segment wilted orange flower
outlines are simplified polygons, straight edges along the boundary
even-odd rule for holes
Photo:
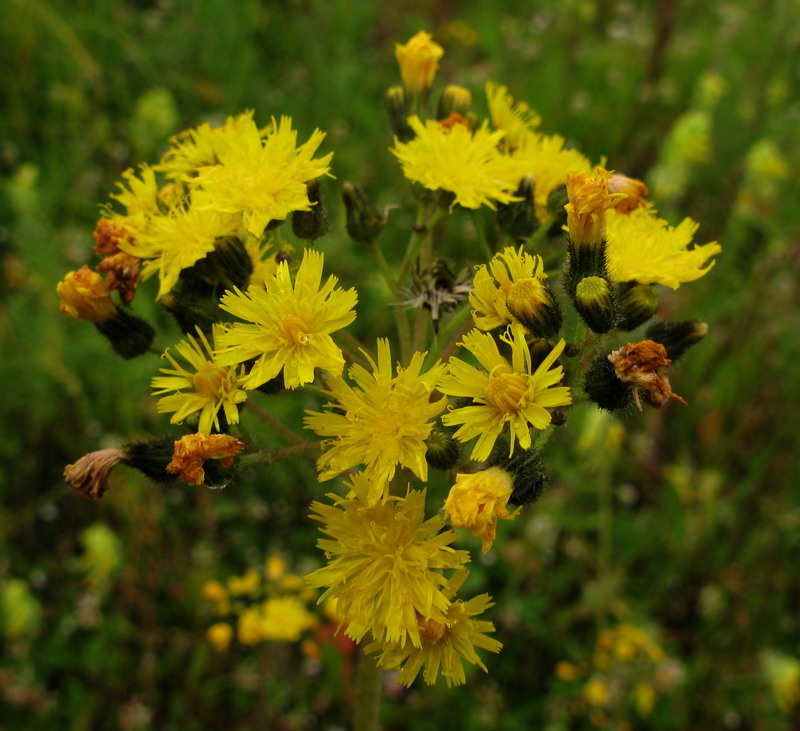
[[[110,289],[100,274],[91,270],[88,266],[84,265],[81,269],[68,273],[64,279],[56,287],[57,292],[61,299],[60,306],[60,312],[70,317],[95,323],[105,322],[117,314],[117,309],[110,295]]]
[[[94,249],[98,256],[102,257],[117,253],[120,250],[119,245],[119,240],[130,241],[132,237],[126,228],[118,222],[108,219],[102,218],[98,220],[93,236],[96,242]]]
[[[109,488],[107,480],[112,469],[127,455],[122,449],[110,448],[90,453],[82,457],[76,463],[65,466],[64,475],[66,482],[73,486],[85,497],[98,501]]]
[[[404,86],[411,93],[423,92],[430,88],[444,50],[441,46],[432,41],[432,35],[421,30],[404,45],[400,44],[395,44],[395,54],[399,65]]]
[[[140,259],[128,253],[120,251],[105,257],[97,266],[98,272],[107,273],[107,284],[110,291],[118,290],[122,303],[129,307],[135,294],[139,276],[140,266]]]
[[[609,354],[608,359],[614,366],[617,377],[622,381],[631,385],[634,400],[641,411],[638,389],[642,388],[647,402],[654,406],[661,407],[670,397],[685,403],[684,399],[672,392],[669,380],[663,371],[672,362],[667,356],[665,348],[660,344],[652,340],[645,340],[639,343],[628,343]]]
[[[613,173],[608,180],[608,187],[610,194],[623,193],[626,197],[618,200],[614,206],[615,210],[621,213],[627,214],[638,208],[647,205],[644,199],[648,194],[648,189],[645,183],[622,174]]]
[[[205,480],[205,473],[203,467],[204,462],[209,459],[223,460],[222,467],[227,468],[231,466],[234,456],[244,450],[244,444],[239,440],[229,435],[221,434],[206,435],[198,433],[185,436],[175,442],[173,460],[166,466],[166,471],[173,474],[178,474],[180,478],[189,484],[198,485],[203,485]]]
[[[595,175],[583,172],[567,175],[566,184],[569,202],[565,207],[570,239],[575,246],[600,246],[605,235],[605,212],[616,205],[619,200],[627,196],[623,193],[610,193],[609,188],[610,172],[598,166]]]

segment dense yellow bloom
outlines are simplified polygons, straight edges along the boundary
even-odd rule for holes
[[[470,303],[474,309],[473,317],[476,327],[482,330],[489,330],[515,322],[516,318],[509,312],[506,302],[509,291],[516,282],[526,282],[526,287],[534,296],[539,293],[543,303],[547,301],[546,292],[543,282],[546,278],[541,257],[524,252],[522,246],[517,249],[509,246],[494,256],[488,266],[484,265],[478,266],[473,282],[473,289],[469,294]]]
[[[208,628],[206,634],[207,638],[218,652],[223,652],[228,649],[233,636],[233,630],[231,626],[225,623],[217,623]]]
[[[219,164],[202,167],[191,181],[194,188],[193,203],[200,209],[232,214],[241,212],[247,232],[260,237],[271,220],[284,220],[291,211],[310,210],[306,182],[328,173],[332,153],[318,159],[312,158],[326,134],[316,129],[307,142],[297,147],[297,131],[292,129],[290,117],[282,117],[279,123],[273,120],[265,138],[250,118],[237,125],[236,135],[228,135],[216,151]]]
[[[474,209],[484,205],[494,208],[496,202],[507,203],[515,200],[513,194],[525,172],[523,165],[500,152],[497,147],[505,134],[500,130],[491,132],[486,123],[473,132],[461,123],[447,127],[433,120],[422,121],[416,115],[407,121],[417,136],[406,144],[395,138],[395,146],[390,150],[400,162],[406,178],[432,190],[446,190],[455,194],[454,204]]]
[[[68,273],[64,279],[57,284],[56,291],[60,298],[60,310],[63,314],[76,319],[97,323],[104,322],[114,317],[117,313],[117,308],[112,299],[109,288],[101,275],[91,270],[88,266],[84,265],[81,269]]]
[[[146,261],[142,268],[142,279],[146,279],[154,274],[159,273],[160,284],[157,298],[171,291],[177,282],[182,270],[190,267],[213,251],[217,238],[237,234],[241,225],[241,218],[237,216],[208,210],[200,210],[193,205],[186,207],[180,205],[171,209],[168,214],[152,216],[143,228],[133,231],[133,241],[120,241],[119,247],[124,251]]]
[[[382,485],[393,477],[397,463],[407,467],[423,482],[427,480],[426,441],[432,429],[431,420],[446,408],[446,397],[430,402],[431,395],[447,367],[437,362],[427,373],[421,373],[426,353],[415,352],[407,368],[399,366],[394,377],[389,341],[379,338],[377,349],[377,363],[365,353],[372,372],[357,364],[349,368],[349,376],[357,384],[353,388],[340,377],[329,379],[327,393],[333,400],[325,405],[334,410],[326,413],[309,412],[304,424],[319,435],[331,438],[318,462],[321,482],[359,464],[365,464],[364,474],[374,482],[375,490],[368,500],[374,502],[384,495]]]
[[[176,350],[191,367],[191,371],[180,365],[167,349],[163,355],[173,367],[159,370],[166,375],[154,377],[151,382],[155,396],[175,391],[177,393],[159,398],[158,413],[173,413],[170,423],[181,423],[190,415],[200,411],[198,433],[210,434],[212,427],[219,432],[219,412],[221,408],[228,424],[238,423],[239,419],[237,404],[244,402],[247,397],[245,392],[239,388],[237,372],[235,368],[213,363],[213,348],[202,331],[197,327],[197,338],[190,335],[176,346]],[[221,326],[214,324],[212,333],[214,342],[222,332]]]
[[[138,176],[131,167],[121,174],[126,183],[121,182],[115,183],[120,191],[110,196],[124,206],[128,217],[135,217],[139,215],[148,216],[159,214],[158,193],[158,186],[153,168],[144,164],[139,166],[139,172]]]
[[[464,443],[478,436],[471,455],[472,460],[486,461],[497,439],[508,424],[510,435],[510,451],[512,455],[517,439],[524,450],[531,446],[530,426],[540,430],[550,425],[551,415],[546,409],[571,404],[571,396],[569,387],[555,387],[564,374],[562,366],[551,368],[564,349],[565,341],[561,340],[533,373],[531,358],[522,327],[518,325],[501,337],[512,349],[511,364],[500,354],[497,344],[491,335],[474,330],[464,336],[462,345],[473,354],[486,371],[480,370],[456,357],[449,360],[449,374],[443,378],[439,390],[451,396],[472,398],[475,404],[455,409],[441,418],[446,426],[461,425],[454,437]]]
[[[337,612],[347,624],[346,634],[358,643],[370,631],[378,642],[395,642],[404,647],[409,640],[416,648],[422,645],[419,617],[445,624],[450,603],[442,589],[448,582],[438,570],[460,568],[468,559],[468,552],[452,549],[455,533],[444,529],[444,520],[438,515],[425,521],[425,491],[409,491],[405,497],[388,496],[385,502],[369,505],[366,500],[370,488],[365,481],[353,480],[353,496],[344,499],[330,494],[336,505],[312,504],[312,518],[324,524],[321,530],[328,537],[318,540],[318,546],[329,558],[329,564],[307,576],[308,583],[315,588],[328,587],[319,600],[319,604],[330,598],[337,598]]]
[[[660,284],[676,289],[683,283],[693,281],[705,275],[715,263],[709,259],[721,251],[721,246],[716,242],[692,246],[692,240],[699,225],[689,217],[675,227],[670,226],[650,209],[640,208],[627,215],[610,210],[606,217],[608,247],[607,256],[609,275],[612,280],[618,282],[636,281],[643,284]]]
[[[486,93],[493,126],[505,133],[504,143],[509,151],[514,151],[519,147],[525,135],[539,125],[541,117],[523,101],[515,101],[505,86],[499,86],[490,80],[486,85]]]
[[[457,474],[444,505],[444,511],[453,527],[469,529],[474,536],[481,538],[483,554],[489,551],[496,536],[497,519],[512,519],[517,516],[508,512],[507,504],[513,490],[513,479],[510,473],[498,467],[491,467],[485,470],[471,474]]]
[[[238,290],[228,292],[222,297],[220,306],[231,314],[249,322],[234,324],[217,338],[217,362],[224,365],[238,364],[253,358],[258,359],[242,382],[244,388],[253,389],[275,377],[283,370],[285,387],[294,388],[313,381],[316,366],[339,376],[345,364],[340,350],[329,334],[350,324],[355,318],[356,291],[337,288],[337,278],[331,275],[321,287],[323,253],[306,249],[293,285],[287,261],[278,264],[275,275],[265,280],[264,286],[250,286],[245,294]]]
[[[548,198],[553,190],[565,184],[568,176],[573,174],[589,172],[592,168],[589,160],[577,150],[564,147],[565,139],[558,135],[545,135],[534,132],[527,132],[522,135],[518,147],[513,154],[513,158],[524,165],[525,174],[530,174],[534,180],[534,195],[535,213],[540,220],[545,220],[552,212],[548,210]]]
[[[486,672],[486,667],[476,652],[476,647],[497,653],[502,647],[502,643],[486,635],[495,629],[493,623],[485,620],[475,619],[493,605],[488,594],[482,594],[467,601],[455,600],[448,607],[444,621],[420,618],[419,628],[422,644],[418,646],[409,644],[374,642],[365,649],[368,653],[380,653],[376,661],[380,667],[399,670],[399,681],[407,687],[411,685],[419,673],[424,668],[423,679],[429,685],[435,684],[440,670],[449,687],[462,684],[466,681],[462,660],[478,666]],[[460,571],[452,579],[446,593],[451,598],[466,576],[467,571]]]
[[[426,92],[430,87],[444,52],[443,48],[432,40],[432,35],[421,30],[404,45],[395,43],[395,54],[399,65],[404,86],[410,93]]]
[[[569,203],[565,206],[570,239],[575,246],[599,246],[605,238],[606,228],[606,212],[627,196],[623,193],[610,193],[608,183],[611,173],[598,166],[595,176],[583,172],[567,175],[566,184]]]

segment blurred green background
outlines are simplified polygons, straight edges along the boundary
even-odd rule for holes
[[[446,48],[439,81],[466,85],[484,113],[483,85],[492,78],[542,114],[542,131],[563,135],[592,159],[647,181],[660,212],[675,222],[687,214],[701,222],[698,241],[720,240],[724,249],[710,275],[661,298],[663,318],[706,320],[710,335],[672,371],[673,388],[689,402],[610,423],[578,409],[546,453],[553,483],[542,501],[504,529],[489,560],[476,560],[471,581],[498,602],[491,615],[505,649],[459,689],[387,686],[382,718],[386,729],[528,729],[533,728],[800,729],[800,507],[797,451],[800,341],[797,336],[800,269],[800,4],[795,0],[682,3],[676,0],[459,3],[442,0],[383,3],[301,0],[3,1],[0,11],[0,368],[2,424],[0,443],[0,726],[23,729],[347,728],[352,669],[347,653],[325,646],[321,665],[292,645],[237,646],[218,654],[204,638],[215,612],[201,588],[280,554],[300,573],[320,562],[307,504],[317,494],[312,463],[298,459],[253,472],[226,491],[156,486],[123,467],[114,472],[111,490],[99,504],[79,499],[62,483],[62,468],[86,452],[167,431],[147,386],[159,363],[155,355],[121,363],[90,325],[60,316],[54,287],[67,271],[93,260],[91,235],[99,210],[124,168],[160,156],[169,134],[252,107],[262,125],[273,115],[291,115],[303,141],[316,126],[329,133],[322,152],[333,151],[334,230],[321,243],[328,269],[363,291],[359,326],[373,338],[392,316],[366,307],[382,293],[379,283],[361,283],[367,256],[346,238],[338,190],[345,179],[361,184],[380,205],[400,204],[384,237],[387,247],[406,236],[413,212],[393,158],[382,100],[386,87],[399,81],[392,46],[425,28]],[[592,716],[580,663],[594,663],[598,630],[621,622],[647,628],[670,658],[673,677],[649,704],[635,699]],[[301,399],[273,398],[269,409],[299,429]],[[138,296],[136,312],[179,334],[148,296]],[[256,420],[247,424],[268,447],[287,444],[283,436]],[[622,664],[607,671],[619,688],[635,684],[637,671]]]

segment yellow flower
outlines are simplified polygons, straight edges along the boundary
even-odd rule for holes
[[[610,699],[610,692],[608,687],[603,681],[593,678],[586,683],[583,689],[583,696],[590,705],[595,706],[604,706],[608,704]]]
[[[145,261],[142,270],[142,280],[147,279],[158,272],[160,283],[157,297],[161,297],[173,289],[182,270],[190,267],[214,250],[217,238],[236,234],[240,228],[241,218],[233,215],[199,209],[193,205],[187,207],[180,205],[170,210],[169,214],[152,216],[143,228],[133,231],[133,241],[120,241],[120,249]]]
[[[318,618],[309,612],[304,604],[297,597],[288,596],[269,598],[263,605],[262,634],[264,640],[293,642],[299,640],[302,632],[312,628],[318,623]]]
[[[498,519],[512,519],[517,516],[508,512],[507,504],[513,490],[513,479],[511,474],[498,467],[491,467],[485,470],[471,474],[457,474],[444,505],[444,510],[453,528],[468,528],[474,536],[481,538],[483,555],[489,551],[496,536],[496,524]]]
[[[255,645],[262,641],[263,637],[263,617],[260,611],[254,608],[247,608],[239,616],[237,626],[238,640],[244,644],[249,645]]]
[[[366,653],[380,653],[376,663],[381,667],[399,670],[399,681],[407,687],[411,685],[419,673],[424,668],[423,679],[429,685],[435,684],[440,671],[449,686],[462,685],[466,681],[462,660],[478,666],[486,673],[487,669],[476,652],[476,647],[497,653],[503,647],[500,642],[485,635],[494,631],[494,624],[486,620],[474,619],[493,605],[488,594],[482,594],[467,601],[457,600],[450,604],[443,620],[422,618],[419,622],[421,645],[375,642],[366,647]],[[452,578],[446,594],[451,598],[466,576],[467,571],[460,571]]]
[[[206,635],[208,639],[218,652],[223,652],[228,649],[233,636],[233,630],[231,626],[225,623],[217,623],[208,628]]]
[[[263,286],[250,286],[245,294],[237,289],[224,295],[220,305],[224,310],[248,322],[234,324],[218,338],[217,362],[224,365],[238,364],[254,358],[258,359],[242,382],[245,389],[254,389],[275,377],[283,370],[285,387],[294,388],[313,381],[315,367],[325,369],[335,376],[342,373],[345,360],[329,334],[350,324],[355,318],[356,290],[336,288],[337,278],[331,275],[321,288],[323,254],[306,248],[293,285],[287,262],[280,262],[275,275],[265,281]]]
[[[84,265],[81,269],[68,273],[64,279],[57,284],[56,291],[60,298],[60,310],[63,314],[76,319],[97,323],[102,323],[116,316],[117,308],[111,297],[110,290],[101,275],[91,270],[88,266]]]
[[[219,412],[221,408],[228,424],[238,423],[239,419],[237,404],[244,402],[248,395],[238,387],[237,369],[213,363],[213,349],[203,332],[197,327],[197,339],[190,335],[176,346],[176,351],[191,365],[191,371],[183,367],[171,356],[168,348],[162,357],[167,359],[173,367],[159,369],[166,375],[154,377],[151,382],[155,396],[175,391],[177,393],[158,399],[158,413],[174,413],[169,422],[179,424],[190,415],[200,411],[198,432],[209,435],[212,428],[220,431]],[[222,331],[222,327],[214,323],[212,332],[215,343]]]
[[[568,175],[566,181],[569,203],[565,206],[570,239],[575,246],[585,246],[590,247],[599,246],[605,238],[606,226],[606,211],[614,207],[619,200],[627,196],[623,193],[610,194],[608,183],[611,173],[598,166],[595,176],[582,172]]]
[[[425,353],[415,352],[407,368],[398,366],[394,377],[389,341],[385,339],[378,339],[377,363],[365,353],[373,372],[354,364],[349,370],[350,377],[357,384],[354,389],[340,377],[329,379],[328,386],[332,403],[326,404],[333,412],[322,413],[309,411],[304,424],[319,435],[332,438],[318,462],[322,482],[360,464],[367,465],[363,473],[374,482],[375,490],[368,500],[374,502],[383,496],[383,483],[393,478],[397,464],[409,467],[422,482],[427,480],[426,441],[432,429],[431,420],[445,409],[446,398],[430,401],[431,395],[447,367],[437,362],[427,373],[421,374]]]
[[[404,45],[395,43],[395,54],[399,65],[404,86],[410,93],[417,93],[427,91],[431,85],[444,51],[441,46],[432,41],[432,35],[421,30]]]
[[[524,136],[538,126],[541,120],[540,116],[526,103],[521,101],[515,102],[505,86],[499,86],[490,80],[486,85],[486,91],[491,119],[494,127],[505,132],[504,142],[509,151],[516,150],[520,145]]]
[[[284,220],[291,211],[310,211],[306,182],[328,173],[332,152],[319,160],[312,157],[326,135],[316,129],[307,142],[297,147],[297,131],[292,129],[290,117],[282,117],[279,123],[274,120],[264,139],[252,119],[244,120],[238,125],[237,133],[226,138],[226,143],[217,149],[218,164],[200,168],[196,176],[191,181],[194,188],[192,199],[198,209],[232,214],[241,212],[247,232],[260,237],[271,220]]]
[[[403,646],[409,641],[418,648],[422,643],[418,617],[445,623],[450,603],[442,588],[448,582],[439,570],[458,568],[468,560],[468,552],[452,549],[455,533],[445,529],[441,515],[425,520],[425,491],[409,491],[405,497],[388,496],[384,502],[369,506],[365,499],[370,487],[355,481],[351,484],[355,497],[342,498],[330,494],[336,504],[332,506],[316,502],[312,504],[312,518],[323,523],[322,532],[329,537],[320,539],[317,545],[329,558],[328,565],[310,574],[306,579],[313,588],[328,587],[317,603],[323,603],[330,598],[337,598],[337,613],[347,623],[346,634],[358,643],[370,631],[379,642],[396,642]]]
[[[534,196],[535,212],[540,221],[544,221],[551,213],[548,209],[548,199],[552,191],[565,183],[568,175],[590,171],[591,165],[588,159],[576,149],[564,149],[565,139],[558,135],[544,135],[530,131],[522,134],[517,148],[511,157],[523,164],[525,173],[531,175],[534,180]]]
[[[610,278],[616,282],[636,281],[643,284],[660,284],[676,289],[683,283],[694,281],[705,275],[716,262],[708,261],[722,250],[717,242],[692,246],[692,240],[699,224],[687,217],[676,227],[669,226],[666,221],[656,216],[652,209],[640,208],[626,215],[612,210],[607,215],[607,259]]]
[[[155,215],[159,213],[158,196],[158,187],[154,169],[147,165],[139,165],[139,176],[131,167],[121,174],[126,183],[121,182],[115,183],[120,192],[111,195],[111,198],[117,201],[124,206],[128,217],[145,216]],[[113,216],[117,218],[123,217]]]
[[[234,576],[229,577],[227,583],[231,594],[235,596],[252,595],[256,594],[259,590],[261,586],[261,579],[258,572],[251,568],[246,571],[244,575],[240,577]]]
[[[211,580],[203,584],[202,593],[204,597],[216,603],[222,603],[227,602],[228,596],[227,590],[222,585],[219,581]]]
[[[481,371],[456,357],[449,360],[449,374],[443,378],[439,390],[451,396],[472,398],[475,404],[455,409],[441,418],[446,426],[461,425],[454,437],[464,443],[478,436],[471,457],[475,461],[486,461],[496,441],[507,425],[510,431],[510,451],[512,455],[517,439],[523,449],[531,447],[530,425],[539,430],[546,428],[551,423],[551,415],[546,409],[571,404],[571,396],[569,387],[555,387],[564,374],[562,366],[551,368],[564,349],[565,341],[561,340],[533,373],[530,352],[521,326],[516,326],[500,338],[511,346],[512,358],[511,364],[500,354],[496,343],[491,335],[474,330],[463,337],[462,345],[474,355],[487,372]]]
[[[269,556],[265,563],[265,574],[270,581],[276,581],[282,578],[286,572],[287,568],[287,564],[285,560],[278,556]]]
[[[538,294],[542,301],[546,303],[546,291],[543,282],[546,278],[541,257],[524,252],[522,246],[517,249],[508,246],[500,253],[495,254],[488,266],[482,265],[478,267],[473,282],[473,290],[469,294],[470,303],[474,309],[473,317],[476,327],[482,330],[489,330],[515,322],[516,318],[509,312],[506,302],[510,290],[515,283],[521,282],[534,296]]]
[[[200,485],[204,484],[205,479],[204,462],[209,459],[222,460],[222,468],[229,468],[235,455],[244,450],[244,443],[231,436],[223,434],[205,435],[197,433],[186,435],[179,440],[175,441],[173,458],[166,468],[167,473],[179,475],[187,484]]]
[[[505,204],[515,200],[513,194],[525,172],[524,166],[498,150],[498,145],[505,134],[501,131],[490,132],[486,123],[473,132],[461,123],[448,128],[433,120],[422,121],[416,115],[408,120],[417,137],[404,144],[395,137],[395,146],[390,150],[401,163],[405,177],[432,190],[445,190],[455,194],[454,204],[474,209],[484,205],[494,208],[494,200]]]

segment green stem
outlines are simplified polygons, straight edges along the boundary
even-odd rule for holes
[[[246,406],[246,410],[255,415],[265,423],[272,427],[288,439],[296,444],[305,444],[306,440],[281,422],[265,410],[255,403],[253,399],[249,399]]]
[[[271,450],[262,450],[245,455],[241,459],[241,465],[248,466],[252,464],[263,463],[269,464],[274,462],[321,449],[322,441],[306,442],[298,444]]]
[[[527,245],[530,249],[539,244],[551,227],[555,220],[555,216],[551,215],[542,221],[537,229],[528,240]]]
[[[382,672],[377,666],[372,657],[366,655],[360,647],[358,657],[356,673],[356,689],[354,723],[354,731],[376,731],[379,727],[379,709],[380,705]]]
[[[534,448],[537,452],[541,452],[549,441],[551,437],[554,432],[554,427],[552,424],[541,431],[534,444]]]
[[[411,337],[407,315],[402,305],[404,298],[402,290],[392,272],[380,246],[375,242],[370,242],[369,248],[381,273],[395,300],[394,315],[399,337],[402,362],[406,363],[410,355]]]
[[[470,303],[465,303],[447,322],[440,330],[438,334],[434,336],[423,367],[426,370],[430,368],[436,360],[448,357],[455,349],[457,340],[463,335],[463,330],[465,325],[473,326],[471,321],[472,309]],[[437,344],[444,344],[443,350],[438,348]]]
[[[481,222],[477,209],[470,212],[477,234],[482,254],[488,262],[493,258],[494,254],[486,236],[486,233]]]
[[[446,211],[441,208],[437,208],[428,216],[428,207],[421,204],[417,217],[403,260],[397,282],[398,287],[402,288],[421,249],[423,244],[432,233],[436,225]]]

